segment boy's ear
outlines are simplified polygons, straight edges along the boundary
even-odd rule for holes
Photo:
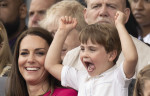
[[[117,50],[112,50],[114,51],[109,52],[109,59],[108,60],[112,62],[112,60],[113,62],[116,57],[117,55]]]
[[[20,19],[25,19],[27,15],[27,8],[25,4],[22,4],[20,7],[19,13],[20,11]]]

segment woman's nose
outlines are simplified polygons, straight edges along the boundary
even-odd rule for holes
[[[34,63],[35,59],[34,55],[32,54],[30,54],[28,58],[28,63]]]
[[[143,0],[138,0],[135,5],[135,9],[139,10],[143,10],[144,9]]]

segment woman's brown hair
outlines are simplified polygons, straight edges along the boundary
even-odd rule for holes
[[[14,53],[14,59],[11,72],[10,77],[10,84],[7,96],[27,96],[29,95],[27,89],[26,83],[20,72],[19,73],[18,62],[19,52],[20,44],[24,37],[26,37],[28,35],[34,35],[38,36],[42,38],[46,41],[48,45],[50,45],[53,39],[52,35],[46,30],[43,29],[38,27],[33,27],[35,28],[30,28],[25,31],[21,34],[17,40]],[[56,86],[60,86],[60,82],[53,77],[53,76],[49,74],[49,76],[48,76],[50,88],[48,89],[47,90],[47,91],[51,90],[51,94],[53,93],[54,89]]]

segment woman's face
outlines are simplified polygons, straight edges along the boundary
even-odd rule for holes
[[[131,8],[134,16],[138,23],[142,26],[150,25],[150,17],[149,19],[150,15],[150,0],[131,0],[130,4],[131,2]]]
[[[49,73],[45,70],[44,65],[45,59],[49,46],[45,40],[38,36],[32,35],[26,35],[28,36],[24,37],[20,44],[19,55],[18,63],[19,69],[20,72],[27,83],[35,84],[39,83],[43,81],[47,78],[48,74]]]

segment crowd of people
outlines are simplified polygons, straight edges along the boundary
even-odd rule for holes
[[[0,86],[0,95],[5,96],[148,96],[150,93],[150,21],[150,2],[147,0],[77,0],[31,0],[29,11],[27,11],[26,0],[0,0],[0,77],[0,83],[6,83],[6,86]],[[29,18],[27,26],[25,22],[27,16]],[[3,79],[5,82],[1,81],[3,77],[7,77],[7,80]]]

